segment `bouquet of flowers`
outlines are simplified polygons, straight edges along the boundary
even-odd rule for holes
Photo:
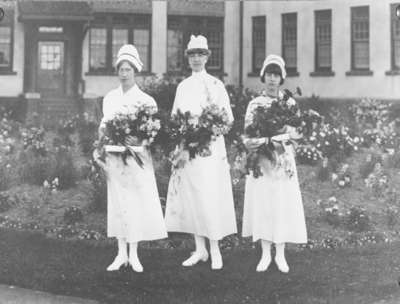
[[[231,128],[228,115],[226,110],[214,104],[210,104],[203,109],[200,115],[193,115],[188,111],[183,113],[179,110],[172,117],[167,126],[168,141],[167,148],[172,163],[175,168],[179,168],[184,166],[185,162],[194,158],[197,156],[206,157],[211,155],[210,146],[211,142],[215,140],[218,136],[227,134]]]
[[[157,115],[155,107],[143,105],[136,107],[135,111],[125,111],[116,113],[112,119],[106,121],[105,136],[103,139],[101,144],[105,147],[105,152],[121,154],[125,166],[127,164],[126,159],[129,156],[133,156],[139,166],[143,168],[143,162],[137,152],[131,147],[125,144],[127,137],[131,137],[135,141],[135,145],[142,147],[153,143],[156,136],[161,127],[161,122]]]
[[[289,90],[285,90],[282,98],[280,98],[273,100],[269,108],[266,108],[261,106],[256,108],[253,113],[253,121],[245,130],[245,134],[250,138],[272,138],[286,133],[288,127],[300,128],[304,124],[301,115],[301,113],[297,105],[287,103],[288,99],[294,95]],[[262,156],[266,157],[273,163],[279,166],[283,166],[287,174],[291,177],[294,173],[291,162],[285,155],[285,148],[281,142],[281,141],[273,143],[273,140],[269,140],[267,144],[260,146],[256,151],[252,151],[248,153],[246,161],[246,174],[250,174],[250,169],[253,173],[253,176],[256,178],[262,175],[261,169],[259,163]],[[297,87],[297,94],[301,95],[301,91]],[[286,141],[290,142],[293,140],[288,138]]]

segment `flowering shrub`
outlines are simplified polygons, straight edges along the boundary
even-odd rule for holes
[[[343,126],[336,128],[329,124],[322,124],[318,131],[313,131],[309,137],[304,138],[304,143],[313,146],[322,153],[323,156],[329,158],[338,153],[342,152],[346,156],[348,156],[355,151],[358,151],[361,142],[361,138],[356,136],[352,137],[349,132],[349,128]]]
[[[38,156],[45,156],[48,150],[48,149],[44,140],[45,134],[45,130],[41,128],[31,127],[33,128],[22,130],[22,132],[23,146],[25,150],[29,150],[33,151],[34,154]]]
[[[48,179],[51,174],[54,163],[54,158],[49,155],[44,156],[36,153],[35,151],[28,149],[28,150],[20,152],[18,160],[19,165],[18,168],[18,172],[19,180],[23,183],[42,186],[43,182]]]
[[[311,165],[315,165],[317,162],[323,158],[323,156],[322,152],[312,145],[301,145],[297,147],[296,148],[296,157],[297,161],[301,164]]]
[[[372,153],[368,154],[364,162],[361,163],[359,168],[360,176],[364,179],[368,177],[373,171],[375,167],[376,164],[378,163],[382,164],[383,160],[381,155],[375,153]]]
[[[15,200],[11,198],[7,192],[0,192],[0,213],[2,213],[7,211],[12,208],[15,204]]]
[[[347,211],[346,216],[345,224],[347,229],[360,232],[362,231],[366,231],[370,228],[371,224],[370,219],[367,213],[365,208],[361,207],[351,207],[349,211]]]
[[[43,183],[43,187],[50,192],[56,193],[59,188],[59,180],[57,176],[55,179],[50,182],[49,183],[46,179]]]
[[[335,227],[338,227],[341,223],[341,219],[342,213],[339,212],[339,203],[336,197],[332,196],[326,201],[319,200],[317,201],[317,205],[321,207],[321,215],[324,220],[331,225]]]
[[[81,210],[78,207],[74,206],[70,206],[72,207],[68,207],[64,212],[64,214],[63,219],[64,217],[64,222],[70,225],[72,225],[83,220],[83,214]]]
[[[387,189],[388,185],[388,177],[384,171],[382,166],[380,163],[376,163],[373,170],[364,181],[367,188],[371,188],[377,196],[378,196],[382,195],[385,190]]]
[[[90,195],[92,209],[96,211],[105,211],[107,208],[107,187],[106,176],[103,170],[91,159],[89,162],[90,171],[87,177],[91,184],[91,188]]]
[[[359,126],[361,130],[368,128],[374,128],[381,122],[387,122],[389,118],[389,109],[392,104],[385,103],[374,99],[368,98],[364,98],[358,104],[353,104],[350,108],[350,112],[355,123]]]
[[[54,153],[54,161],[50,171],[48,177],[52,182],[52,189],[57,190],[62,190],[70,188],[76,186],[78,178],[79,178],[77,169],[74,161],[72,152],[68,149],[62,148],[58,148]]]
[[[334,183],[341,188],[348,187],[352,186],[351,185],[351,174],[349,171],[349,166],[348,164],[344,164],[338,173],[332,173],[332,182]]]
[[[395,227],[399,222],[400,210],[400,209],[398,206],[394,205],[390,205],[385,208],[385,213],[387,221],[388,226],[391,228]]]

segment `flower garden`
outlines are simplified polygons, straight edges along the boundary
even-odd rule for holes
[[[316,109],[323,117],[322,122],[315,125],[313,130],[299,141],[296,148],[298,171],[303,196],[309,239],[309,244],[293,247],[297,250],[316,248],[334,248],[344,246],[358,246],[368,243],[389,242],[400,239],[400,192],[395,187],[400,181],[399,122],[396,118],[397,107],[387,102],[365,99],[354,102],[325,101],[314,97],[297,100],[301,109]],[[104,174],[93,162],[91,155],[97,135],[98,122],[88,113],[60,121],[56,127],[46,128],[34,122],[22,123],[11,119],[13,115],[3,108],[1,112],[0,133],[0,226],[7,229],[32,230],[45,234],[51,238],[70,239],[85,239],[97,242],[111,242],[106,237],[106,183]],[[244,117],[247,104],[258,93],[227,86],[236,122],[226,139],[231,171],[238,226],[240,232],[244,186],[244,177],[238,169],[238,136],[243,133]],[[154,78],[142,84],[143,90],[156,98],[161,114],[169,115],[177,83],[164,79]],[[161,151],[156,149],[153,156],[161,202],[164,208],[171,164]],[[169,239],[145,243],[141,246],[163,248],[192,248],[192,240],[185,236],[173,234]],[[253,247],[250,239],[242,239],[239,234],[224,238],[222,248]]]

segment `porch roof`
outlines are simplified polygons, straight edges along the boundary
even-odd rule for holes
[[[24,21],[47,20],[76,21],[85,21],[93,19],[92,9],[89,4],[85,1],[18,1],[19,15],[19,20]]]

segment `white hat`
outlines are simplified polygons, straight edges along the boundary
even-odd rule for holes
[[[287,78],[286,77],[286,74],[285,63],[282,57],[279,57],[281,56],[270,54],[272,55],[268,55],[264,61],[262,68],[260,72],[260,77],[263,77],[266,67],[271,64],[275,64],[278,65],[281,70],[282,78],[283,79]]]
[[[135,66],[139,73],[143,69],[143,64],[140,59],[139,54],[137,50],[134,45],[130,44],[126,44],[122,46],[118,52],[117,57],[115,64],[115,66],[119,66],[118,65],[121,61],[125,60],[129,62]]]
[[[192,50],[203,50],[207,52],[209,54],[211,53],[209,49],[208,48],[207,38],[201,35],[195,36],[196,35],[191,35],[190,40],[185,51],[186,54]]]

